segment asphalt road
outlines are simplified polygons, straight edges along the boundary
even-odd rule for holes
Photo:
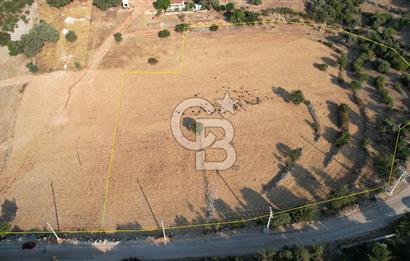
[[[365,210],[357,212],[349,216],[343,216],[335,217],[310,225],[302,230],[279,233],[275,232],[269,233],[247,233],[235,235],[228,237],[216,237],[186,240],[178,240],[166,245],[157,245],[140,242],[131,241],[118,243],[111,251],[103,252],[90,244],[82,243],[75,245],[62,244],[58,245],[41,243],[32,250],[22,250],[20,242],[0,242],[0,260],[49,260],[50,257],[55,256],[60,260],[120,260],[127,257],[137,257],[143,260],[150,259],[162,260],[172,258],[195,257],[214,255],[237,255],[251,253],[268,248],[280,248],[286,245],[299,244],[307,245],[330,242],[355,237],[384,227],[406,212],[410,212],[410,187],[408,187],[386,201],[380,201]]]

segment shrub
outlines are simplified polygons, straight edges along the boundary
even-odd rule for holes
[[[362,85],[361,82],[357,81],[358,80],[354,80],[350,83],[349,87],[353,90],[357,90],[362,89]]]
[[[377,59],[376,62],[376,67],[375,67],[378,72],[383,73],[387,73],[390,69],[390,63],[386,61],[381,59]]]
[[[75,42],[77,40],[77,36],[75,32],[71,30],[69,30],[65,36],[66,40],[70,42]]]
[[[103,10],[107,10],[109,8],[114,7],[120,5],[121,0],[93,0],[93,5],[94,5],[98,8]]]
[[[289,214],[288,213],[284,213],[273,217],[272,220],[271,226],[272,228],[276,228],[280,226],[287,225],[291,223],[291,218]]]
[[[298,149],[291,150],[289,154],[289,159],[290,159],[292,163],[294,163],[299,160],[302,155],[302,148],[296,148]]]
[[[385,88],[383,88],[379,90],[380,94],[382,97],[382,103],[383,103],[390,106],[393,105],[393,99],[389,93]]]
[[[48,0],[46,1],[48,5],[58,8],[60,8],[70,3],[71,2],[73,1],[71,0]]]
[[[379,90],[384,88],[385,80],[386,79],[382,76],[378,76],[375,80],[375,84],[377,89]]]
[[[350,142],[350,135],[348,131],[342,130],[344,131],[339,132],[339,133],[335,141],[335,145],[338,147],[340,147]]]
[[[26,68],[28,68],[28,70],[32,73],[34,73],[38,71],[38,66],[35,64],[31,62],[26,64]]]
[[[123,40],[122,35],[120,32],[116,32],[118,33],[114,33],[113,36],[116,42],[121,42]]]
[[[209,27],[210,31],[217,31],[219,28],[219,26],[214,24]]]
[[[253,24],[257,21],[260,14],[256,12],[249,11],[243,8],[239,8],[241,9],[235,9],[231,11],[226,11],[225,14],[226,17],[229,22],[239,24],[245,23],[246,24]]]
[[[395,227],[395,231],[400,239],[401,239],[407,242],[410,242],[410,213],[408,213],[401,218]]]
[[[148,59],[148,63],[152,65],[154,65],[158,63],[159,62],[156,58],[152,57]]]
[[[234,3],[229,3],[225,5],[225,10],[228,12],[230,12],[234,10],[235,8],[235,7]]]
[[[153,4],[154,7],[159,10],[167,10],[169,8],[170,4],[170,0],[156,0]]]
[[[350,194],[350,192],[349,188],[347,185],[343,185],[334,191],[331,191],[330,193],[330,197],[333,198],[341,198],[330,202],[329,207],[334,210],[339,210],[339,209],[351,204],[355,203],[356,199],[356,197],[352,196],[342,197]]]
[[[10,42],[11,38],[10,34],[5,32],[0,32],[0,46],[5,46]]]
[[[258,5],[262,4],[262,0],[249,0],[249,3],[254,5]]]
[[[169,37],[170,35],[170,34],[169,30],[165,30],[167,29],[163,30],[162,30],[158,32],[158,37],[161,38]]]
[[[9,55],[11,56],[15,56],[22,53],[24,48],[24,47],[21,41],[10,41],[7,45],[9,51]]]
[[[349,128],[349,120],[350,112],[351,110],[347,104],[340,104],[338,107],[338,119],[339,127],[343,130],[347,131]]]
[[[317,211],[317,206],[308,206],[292,212],[290,214],[292,222],[295,223],[301,222],[312,221],[317,215],[318,209]]]
[[[178,32],[183,32],[188,30],[189,28],[189,24],[183,23],[179,24],[178,23],[175,27],[175,31]]]
[[[339,58],[337,60],[338,65],[339,63],[339,68],[340,70],[344,68],[348,63],[348,59],[347,55],[343,52]]]
[[[323,64],[319,64],[318,67],[318,69],[322,71],[326,71],[328,67],[328,64],[324,63]]]
[[[364,137],[361,142],[361,147],[364,151],[368,151],[368,147],[370,146],[371,142],[370,138],[366,137]]]
[[[381,154],[375,161],[375,167],[377,172],[379,176],[384,177],[385,177],[389,176],[390,172],[390,170],[393,160],[393,155],[391,154]]]
[[[74,62],[74,66],[75,66],[77,70],[81,70],[82,68],[81,64],[78,62]]]
[[[302,91],[300,90],[293,90],[290,95],[290,102],[291,100],[294,104],[298,105],[301,104],[304,100],[304,96]]]

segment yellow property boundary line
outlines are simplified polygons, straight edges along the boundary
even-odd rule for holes
[[[184,31],[182,35],[180,57],[180,64],[178,70],[150,71],[131,70],[123,73],[121,77],[119,92],[117,97],[115,121],[113,131],[111,150],[109,162],[108,172],[106,178],[104,202],[100,230],[74,230],[58,231],[59,233],[70,234],[84,234],[107,233],[128,233],[161,231],[159,227],[143,229],[127,229],[105,230],[104,228],[106,217],[106,212],[108,204],[108,196],[110,187],[110,183],[113,171],[113,164],[115,159],[121,110],[122,100],[124,92],[124,83],[126,75],[147,74],[179,74],[183,72],[184,64],[184,56],[186,35]],[[343,196],[315,202],[276,212],[272,215],[276,216],[281,214],[288,213],[305,208],[332,202],[346,198],[360,195],[380,190],[389,186],[393,180],[394,165],[401,131],[405,128],[410,125],[410,121],[400,127],[397,136],[393,156],[391,164],[388,182],[386,184],[373,188]],[[404,62],[410,66],[409,62],[394,48],[372,40],[360,35],[348,31],[342,28],[331,25],[310,23],[308,22],[289,22],[281,20],[271,20],[271,22],[261,24],[273,24],[278,23],[325,27],[332,29],[338,32],[349,34],[392,50],[399,55]],[[171,226],[164,228],[169,230],[205,227],[210,226],[240,224],[269,217],[270,213],[246,219],[214,222],[198,224],[175,226]],[[51,234],[51,231],[27,231],[15,232],[9,231],[7,232],[0,232],[0,235],[12,235],[35,234]],[[261,23],[256,22],[254,23],[234,23],[219,25],[223,27],[243,25],[257,25]],[[207,28],[212,24],[200,26],[190,26],[190,28]]]

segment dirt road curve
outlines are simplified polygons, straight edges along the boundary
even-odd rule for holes
[[[46,260],[50,257],[55,256],[62,260],[119,260],[126,257],[137,257],[143,260],[150,259],[157,259],[162,260],[168,258],[198,257],[209,255],[235,255],[251,253],[268,248],[279,248],[285,245],[300,244],[315,244],[351,238],[384,227],[402,214],[410,211],[410,187],[407,188],[388,200],[378,202],[370,208],[347,217],[335,217],[322,222],[315,223],[308,228],[298,231],[290,231],[283,233],[250,233],[235,235],[228,238],[216,237],[202,239],[173,241],[170,245],[160,246],[138,242],[127,242],[116,245],[113,250],[104,253],[89,244],[67,245],[52,245],[40,244],[33,250],[21,250],[21,243],[1,242],[0,247],[0,256],[2,260]]]

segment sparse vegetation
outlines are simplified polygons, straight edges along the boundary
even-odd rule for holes
[[[387,73],[390,69],[390,63],[386,61],[381,59],[377,59],[375,65],[376,63],[375,68],[376,70],[381,73]]]
[[[72,0],[49,0],[45,1],[51,6],[58,8],[60,8],[72,2]]]
[[[100,9],[105,10],[109,9],[107,8],[115,7],[121,4],[121,0],[93,0],[93,5],[94,5]]]
[[[8,46],[9,52],[11,56],[17,55],[21,53],[28,57],[32,57],[38,53],[44,45],[45,42],[57,42],[59,39],[59,32],[51,25],[41,20],[40,23],[35,24],[32,29],[28,33],[23,35],[20,41],[10,41],[7,46]]]
[[[75,32],[71,30],[69,30],[65,35],[66,40],[70,42],[75,42],[77,40],[77,36]]]
[[[170,34],[169,30],[165,30],[167,29],[163,30],[162,30],[158,32],[158,37],[161,38],[165,38],[170,36]]]
[[[33,2],[33,0],[1,0],[0,3],[0,30],[6,32],[13,32],[19,20],[24,17],[24,14],[21,14],[24,9],[27,5],[31,5]]]
[[[302,91],[300,90],[293,90],[290,94],[290,102],[291,100],[294,104],[298,105],[304,102],[305,99]]]
[[[119,32],[115,33],[114,32],[113,36],[115,40],[117,43],[122,41],[123,39],[122,34]]]
[[[362,85],[361,82],[357,81],[358,80],[353,80],[350,85],[349,84],[350,89],[354,90],[354,91],[362,89]]]
[[[262,0],[249,0],[249,3],[254,5],[258,5],[262,4]]]

